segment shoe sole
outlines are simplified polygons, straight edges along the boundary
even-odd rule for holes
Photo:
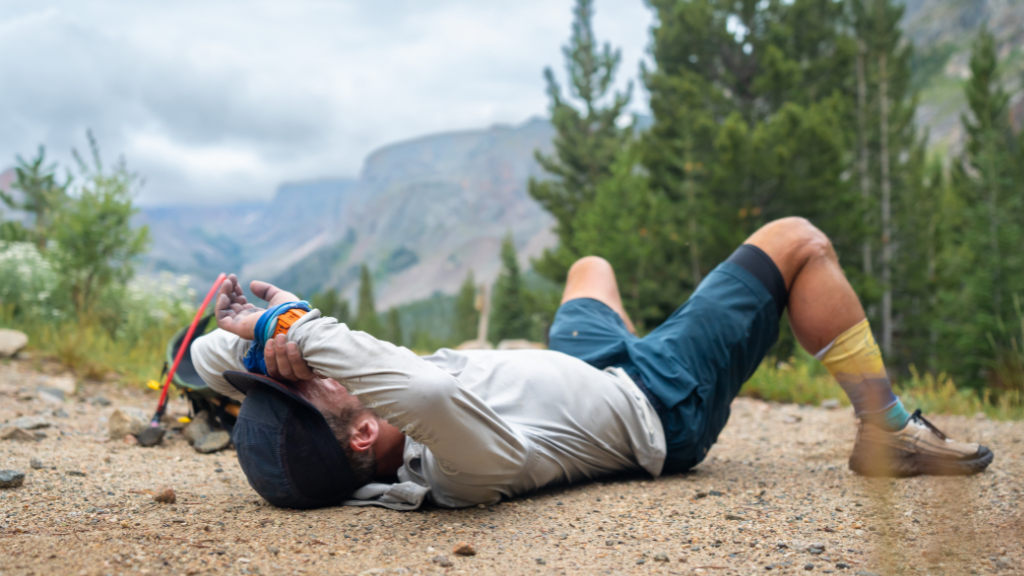
[[[985,470],[993,462],[994,454],[986,447],[981,445],[973,458],[965,460],[949,460],[931,455],[894,450],[886,446],[874,445],[863,447],[857,444],[849,460],[849,468],[862,476],[877,477],[910,477],[922,475],[949,476],[964,476],[976,474]]]

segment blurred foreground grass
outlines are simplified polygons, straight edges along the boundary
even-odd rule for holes
[[[910,411],[919,408],[926,414],[974,415],[980,412],[993,419],[1004,420],[1024,419],[1024,399],[1018,391],[1005,391],[997,397],[987,390],[981,394],[973,390],[958,388],[952,380],[945,375],[920,374],[911,367],[911,376],[897,381],[895,385],[896,392]],[[779,362],[771,358],[764,362],[742,389],[740,395],[772,401],[816,405],[827,399],[837,399],[843,407],[850,405],[845,393],[821,364],[801,349],[798,355],[787,362]]]

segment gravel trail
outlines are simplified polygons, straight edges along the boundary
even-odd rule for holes
[[[850,409],[829,410],[738,399],[730,423],[704,463],[690,473],[660,478],[617,477],[590,484],[551,489],[489,507],[453,511],[434,508],[408,514],[369,507],[295,511],[270,507],[249,488],[232,450],[199,455],[176,433],[156,449],[107,440],[107,418],[117,406],[155,407],[156,393],[88,382],[62,405],[28,397],[18,390],[35,389],[43,376],[27,360],[0,363],[0,423],[24,416],[41,416],[53,424],[38,441],[0,440],[0,468],[25,472],[24,485],[0,490],[0,575],[211,574],[680,574],[1024,574],[1024,518],[1020,509],[1024,484],[1024,423],[937,416],[932,420],[953,437],[984,442],[997,456],[987,473],[969,478],[866,479],[853,475],[845,464],[856,433]],[[166,484],[176,492],[175,504],[155,503],[152,494]],[[452,550],[467,542],[476,555],[462,556]],[[113,402],[108,407],[87,400],[100,395]],[[184,412],[184,404],[176,400],[170,410]]]

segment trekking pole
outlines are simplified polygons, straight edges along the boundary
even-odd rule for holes
[[[150,423],[150,429],[159,429],[160,421],[166,410],[167,400],[170,384],[185,352],[188,348],[198,324],[207,306],[218,290],[221,284],[226,278],[226,274],[220,273],[198,310],[178,349],[174,361],[166,375],[157,409]],[[154,443],[159,442],[159,437]],[[162,433],[157,436],[162,437]]]

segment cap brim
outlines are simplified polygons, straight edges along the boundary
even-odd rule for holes
[[[299,394],[296,390],[282,383],[263,375],[252,373],[236,371],[225,371],[223,374],[224,378],[236,389],[242,393],[248,395],[251,390],[260,385],[268,386],[284,394],[297,402],[314,410],[318,409],[306,399]]]

